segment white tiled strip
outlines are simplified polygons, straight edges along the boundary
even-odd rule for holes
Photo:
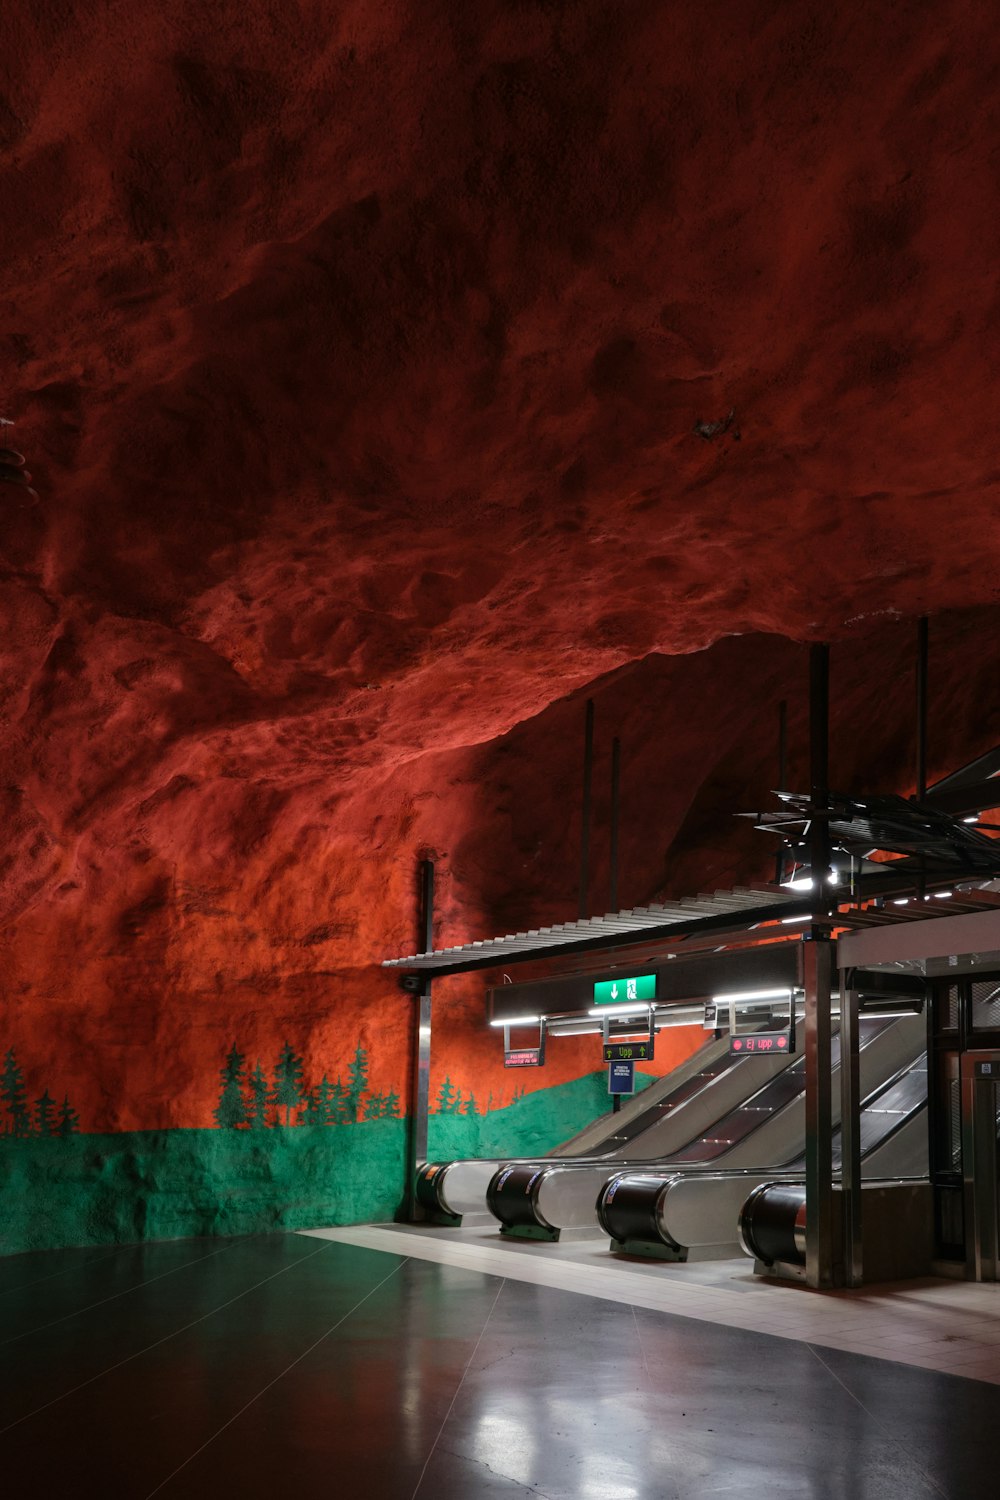
[[[753,1276],[750,1260],[709,1262],[690,1267],[611,1261],[604,1238],[553,1245],[500,1239],[494,1228],[452,1229],[370,1225],[303,1231],[307,1235],[627,1304],[1000,1384],[1000,1286],[943,1280],[911,1281],[847,1292],[817,1293],[796,1284],[769,1282]]]

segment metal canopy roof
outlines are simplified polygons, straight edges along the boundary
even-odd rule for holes
[[[803,838],[813,817],[824,817],[835,840],[861,866],[852,870],[848,890],[840,883],[818,892],[762,884],[645,906],[385,961],[381,966],[421,974],[452,974],[537,959],[645,944],[669,943],[721,931],[744,932],[761,924],[807,918],[839,926],[870,926],[905,921],[921,912],[922,903],[936,894],[954,900],[953,913],[998,905],[1000,841],[988,838],[948,810],[890,795],[855,797],[833,794],[820,810],[804,795],[779,792],[783,810],[748,815],[765,831]],[[993,780],[1000,763],[1000,746],[940,785],[946,793],[972,776]],[[863,856],[874,848],[895,853],[897,858],[876,866]],[[907,911],[911,892],[916,896],[914,913]]]
[[[894,881],[890,864],[886,876],[860,879],[854,898],[831,892],[831,912],[816,912],[813,894],[760,885],[643,907],[385,961],[381,967],[409,973],[447,975],[527,961],[649,944],[681,942],[716,933],[741,934],[764,923],[812,918],[839,928],[895,926],[947,915],[967,914],[1000,908],[1000,881],[976,881],[911,897],[891,899],[914,889],[913,880]],[[843,909],[844,899],[850,899],[849,909]]]
[[[382,962],[382,967],[421,973],[452,974],[496,965],[681,936],[723,928],[744,930],[759,923],[810,915],[812,901],[810,893],[786,891],[770,886],[738,888],[662,904],[656,903],[602,916],[527,931]]]

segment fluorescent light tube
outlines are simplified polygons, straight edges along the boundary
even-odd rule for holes
[[[720,994],[712,997],[712,1003],[719,1005],[742,1001],[770,999],[791,999],[792,991],[790,987],[778,989],[763,989],[752,991],[735,992],[730,994]]]
[[[625,1005],[607,1005],[597,1006],[589,1010],[588,1015],[597,1018],[605,1016],[619,1016],[642,1015],[648,1013],[650,1005],[641,1003],[634,1003]]]

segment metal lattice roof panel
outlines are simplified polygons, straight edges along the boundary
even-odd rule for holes
[[[746,887],[664,903],[656,903],[568,923],[540,928],[384,961],[381,967],[420,972],[454,973],[563,952],[577,952],[592,948],[620,947],[630,943],[684,935],[720,924],[745,928],[769,921],[809,914],[811,902],[807,893],[787,891],[770,886]]]

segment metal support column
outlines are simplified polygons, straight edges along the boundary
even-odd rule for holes
[[[429,976],[421,975],[419,989],[413,996],[411,1099],[408,1119],[407,1148],[405,1164],[404,1219],[411,1222],[420,1215],[415,1198],[415,1179],[417,1166],[427,1160],[432,1002],[432,984]],[[433,951],[434,865],[432,860],[424,859],[420,866],[420,924],[422,931],[421,952],[426,953]]]
[[[591,698],[586,703],[581,821],[580,876],[578,915],[581,920],[588,916],[589,894],[589,861],[592,785],[594,727],[594,704]]]
[[[806,1281],[812,1287],[830,1287],[833,1283],[832,1085],[831,1068],[831,985],[833,974],[833,946],[828,937],[815,933],[803,943],[803,982],[805,993],[804,1045],[806,1078],[805,1097],[806,1135]]]
[[[829,822],[829,646],[817,643],[810,648],[810,774],[812,811],[809,838],[814,920],[803,953],[805,1002],[806,1230],[806,1281],[814,1287],[829,1287],[833,1280],[832,1079],[831,1074],[832,1046],[831,993],[834,971],[833,947],[823,918],[829,914],[832,894],[827,880],[830,864]]]
[[[829,889],[827,882],[830,860],[829,822],[827,812],[829,802],[829,647],[823,643],[810,648],[810,771],[812,815],[809,828],[810,870],[816,902],[814,908],[815,915],[825,911],[829,903]]]
[[[863,1280],[861,1143],[860,1130],[859,993],[852,985],[850,976],[842,971],[840,989],[841,1205],[844,1284],[848,1287],[861,1287]]]
[[[963,1053],[961,1058],[962,1156],[965,1206],[966,1274],[969,1279],[996,1283],[1000,1278],[1000,1180],[998,1157],[997,1119],[1000,1102],[1000,1052],[976,1050]]]

